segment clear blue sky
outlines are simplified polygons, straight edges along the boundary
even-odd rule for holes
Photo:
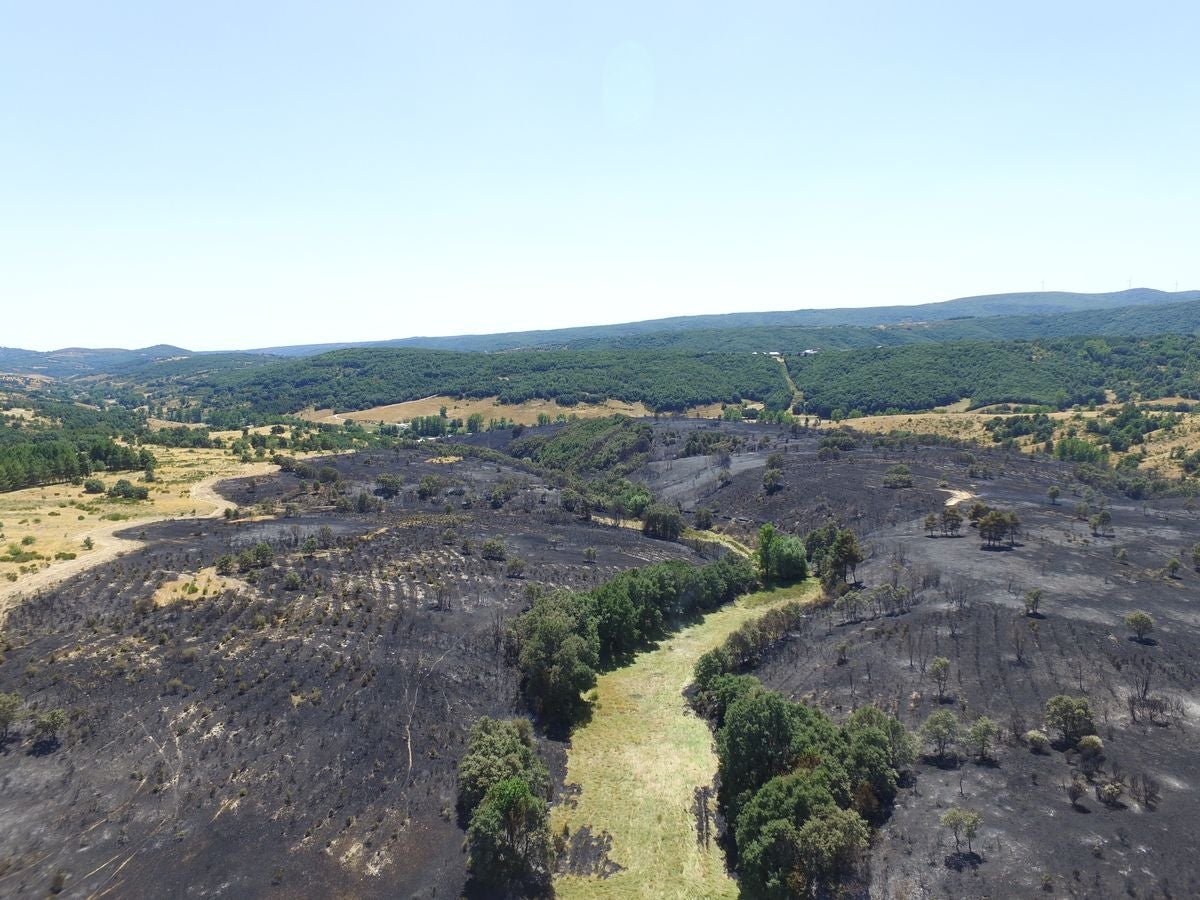
[[[793,2],[776,4],[574,3],[29,2],[0,2],[0,346],[176,344],[201,349],[553,327],[706,312],[919,302],[1018,289],[1113,290],[1133,285],[1200,288],[1200,77],[1195,50],[1200,8],[1193,2]]]

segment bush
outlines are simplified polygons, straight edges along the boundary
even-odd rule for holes
[[[1048,750],[1050,743],[1049,739],[1045,733],[1039,730],[1029,730],[1023,736],[1023,740],[1032,752],[1040,754]]]
[[[84,481],[83,486],[84,492],[88,494],[101,494],[105,492],[105,486],[103,480],[96,478],[90,478]]]
[[[505,560],[507,555],[505,547],[502,541],[496,538],[491,538],[484,541],[480,549],[480,553],[482,558],[495,561],[501,561]]]
[[[108,496],[115,499],[142,500],[148,499],[149,488],[142,486],[137,486],[125,479],[120,479],[113,486],[108,489]]]

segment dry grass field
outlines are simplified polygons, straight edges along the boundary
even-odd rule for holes
[[[191,516],[198,517],[218,515],[226,505],[211,488],[214,482],[226,478],[249,475],[264,475],[277,469],[273,464],[263,462],[243,463],[221,450],[154,448],[158,462],[148,501],[113,500],[104,495],[85,494],[83,487],[64,483],[0,493],[0,548],[6,557],[24,558],[11,552],[14,545],[21,554],[37,554],[26,561],[0,561],[0,610],[15,595],[38,589],[137,547],[139,542],[115,538],[114,532],[168,518]],[[141,473],[105,473],[100,477],[108,486],[122,478],[144,485]],[[91,550],[84,546],[90,538]]]
[[[448,417],[466,420],[471,415],[478,414],[483,416],[485,422],[501,418],[524,425],[537,424],[539,415],[548,415],[554,421],[559,415],[593,418],[619,413],[633,417],[653,416],[653,411],[641,403],[626,403],[610,400],[603,404],[578,404],[571,406],[561,406],[556,401],[536,399],[517,404],[503,404],[496,398],[460,399],[448,396],[433,396],[423,399],[375,407],[355,412],[335,413],[330,410],[307,410],[299,414],[303,418],[316,422],[339,422],[348,420],[365,423],[379,423],[392,424],[411,421],[414,417],[436,416],[444,406]]]
[[[1018,414],[1000,412],[988,407],[966,412],[967,400],[954,405],[927,412],[866,416],[839,423],[822,422],[820,428],[834,428],[843,425],[867,434],[884,434],[896,430],[938,435],[963,440],[977,440],[986,447],[992,440],[984,425],[990,419]],[[1149,433],[1144,444],[1128,451],[1138,455],[1145,451],[1141,468],[1157,470],[1169,476],[1178,476],[1181,471],[1177,461],[1170,459],[1170,452],[1180,445],[1190,452],[1200,446],[1200,414],[1189,413],[1184,415],[1184,421],[1171,432],[1163,431]],[[1119,409],[1121,404],[1114,403],[1099,406],[1094,410],[1053,412],[1048,415],[1057,423],[1055,439],[1062,437],[1073,424],[1082,433],[1085,420],[1102,416],[1105,412]],[[1024,451],[1033,448],[1033,438],[1025,437],[1016,441]],[[1165,398],[1155,403],[1167,407],[1178,402],[1178,398]],[[1124,454],[1113,454],[1112,463],[1116,463]]]
[[[699,656],[723,642],[739,626],[786,602],[818,596],[815,581],[791,587],[753,594],[708,615],[626,666],[601,676],[594,691],[595,703],[590,721],[573,733],[567,758],[566,795],[552,810],[552,833],[561,833],[565,825],[573,834],[586,827],[592,836],[612,835],[607,857],[621,869],[606,877],[564,875],[555,880],[555,895],[564,898],[623,897],[737,897],[737,884],[726,871],[723,853],[714,840],[697,840],[697,802],[716,803],[703,791],[711,785],[718,769],[711,730],[689,707],[684,695]]]

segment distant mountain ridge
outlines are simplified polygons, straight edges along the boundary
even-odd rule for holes
[[[1200,290],[1169,292],[1146,288],[1104,293],[1042,292],[983,295],[915,305],[734,313],[674,317],[617,324],[505,333],[432,337],[414,337],[376,341],[318,344],[260,348],[249,351],[284,356],[303,356],[352,347],[411,347],[467,351],[495,351],[526,348],[575,348],[624,345],[623,340],[642,335],[697,330],[723,330],[745,328],[821,328],[841,326],[872,327],[905,323],[942,322],[953,319],[1004,316],[1041,315],[1200,301]]]
[[[393,347],[492,352],[519,349],[674,349],[698,352],[772,349],[793,353],[810,345],[830,349],[958,340],[1002,340],[1086,334],[1142,335],[1192,332],[1200,328],[1200,290],[1169,292],[1145,288],[1106,293],[1039,292],[984,295],[916,305],[737,313],[675,317],[618,324],[506,333],[282,346],[242,351],[195,351],[163,344],[137,349],[74,347],[45,352],[0,347],[0,373],[44,375],[58,378],[104,373],[172,374],[171,369],[232,368],[257,367],[284,358],[311,356],[339,349]]]

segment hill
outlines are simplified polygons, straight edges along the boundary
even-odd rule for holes
[[[1108,293],[1039,292],[984,295],[916,305],[737,313],[675,317],[620,324],[494,334],[402,338],[394,340],[336,344],[318,344],[264,348],[252,351],[284,356],[306,356],[348,347],[412,347],[466,351],[494,351],[518,348],[550,347],[571,348],[636,345],[642,336],[696,332],[725,332],[738,329],[766,329],[795,328],[818,329],[847,326],[863,329],[892,325],[943,322],[953,319],[1004,316],[1044,316],[1065,313],[1084,313],[1120,307],[1143,307],[1200,300],[1200,291],[1167,292],[1144,288]],[[879,342],[865,339],[851,345],[862,346]],[[679,338],[681,345],[696,346],[685,338]],[[711,349],[711,334],[704,349]],[[966,334],[944,339],[962,339]],[[1039,336],[1026,333],[1022,337]]]

